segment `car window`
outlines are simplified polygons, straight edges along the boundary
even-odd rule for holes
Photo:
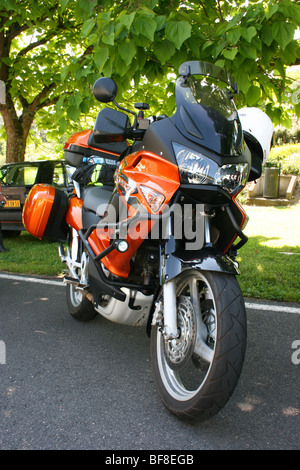
[[[33,165],[27,166],[23,164],[18,164],[20,165],[4,166],[1,168],[2,176],[2,181],[4,185],[20,186],[29,185],[33,185],[35,182],[38,169],[38,165]]]
[[[68,165],[65,165],[67,181],[68,185],[72,185],[73,187],[74,182],[72,176],[76,168]]]
[[[53,183],[56,185],[60,186],[64,186],[65,185],[64,176],[63,167],[61,163],[59,163],[55,165],[53,175]]]

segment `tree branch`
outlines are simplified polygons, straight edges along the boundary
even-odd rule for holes
[[[222,23],[224,23],[224,19],[221,8],[220,4],[220,0],[217,0],[217,9],[219,13],[220,17]]]
[[[38,17],[36,21],[32,21],[30,26],[29,25],[25,23],[21,25],[17,22],[14,23],[9,27],[8,32],[6,36],[7,40],[11,42],[13,39],[23,32],[29,29],[29,27],[32,26],[37,26],[37,24],[43,23],[45,20],[50,18],[52,13],[56,12],[59,5],[57,1],[48,11],[47,13],[39,18]]]
[[[10,42],[16,37],[28,29],[29,29],[29,26],[25,24],[21,26],[17,23],[15,23],[11,25],[7,32],[6,37],[7,41]]]
[[[30,51],[42,45],[47,43],[53,36],[53,32],[50,36],[50,34],[33,43],[30,44],[19,52],[16,57],[16,60],[20,57],[25,55]]]
[[[50,92],[56,88],[56,85],[53,81],[50,85],[44,86],[44,87],[41,92],[37,95],[29,106],[33,112],[35,112],[41,109],[46,106],[47,106],[46,102],[50,100],[46,100],[47,97]]]
[[[207,11],[204,3],[200,0],[199,1],[199,3],[202,7],[206,17],[209,18],[209,15]]]

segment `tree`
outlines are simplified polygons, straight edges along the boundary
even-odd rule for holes
[[[32,124],[38,112],[43,109],[54,105],[63,94],[75,96],[76,84],[70,75],[64,82],[61,77],[61,70],[76,54],[79,64],[89,52],[88,48],[84,50],[84,43],[79,39],[83,19],[79,22],[75,17],[85,17],[80,7],[74,4],[72,9],[64,9],[64,2],[53,1],[37,2],[30,0],[15,1],[11,0],[1,0],[0,11],[0,79],[5,85],[5,104],[0,104],[0,111],[3,117],[7,140],[6,162],[23,161],[26,147],[27,138]]]
[[[300,6],[297,1],[285,0],[230,1],[216,0],[195,1],[163,0],[123,0],[119,2],[94,0],[66,0],[35,2],[31,0],[1,0],[0,13],[0,79],[6,83],[6,105],[0,105],[7,136],[7,161],[23,160],[27,136],[34,118],[37,123],[42,120],[44,128],[56,128],[61,135],[72,125],[78,125],[81,115],[87,114],[94,103],[91,94],[92,83],[101,75],[111,76],[117,82],[119,90],[118,99],[125,102],[150,101],[152,112],[173,113],[175,106],[173,82],[167,77],[169,72],[177,72],[179,65],[186,60],[203,60],[215,63],[226,68],[236,79],[240,90],[239,105],[263,107],[275,124],[289,124],[290,113],[300,114],[298,97],[290,91],[290,82],[286,74],[287,66],[300,63],[299,42],[293,38],[300,23]]]

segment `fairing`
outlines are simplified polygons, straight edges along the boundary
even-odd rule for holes
[[[157,213],[153,212],[145,200],[141,187],[146,187],[151,190],[158,191],[164,196],[164,201],[159,211],[159,214],[165,209],[180,185],[178,167],[164,159],[150,152],[145,152],[139,151],[125,158],[117,171],[115,176],[116,186],[116,192],[111,201],[111,208],[103,219],[102,223],[112,223],[110,217],[116,213],[120,216],[120,220],[129,219],[142,209],[151,214],[157,215]],[[129,226],[125,238],[129,245],[129,249],[124,253],[120,253],[115,250],[102,259],[103,264],[111,273],[124,278],[128,277],[130,270],[130,261],[132,257],[142,243],[147,237],[155,222],[152,220],[141,220]],[[95,253],[97,254],[108,248],[113,235],[109,230],[97,228],[89,237],[89,241]],[[115,204],[115,211],[111,210]]]

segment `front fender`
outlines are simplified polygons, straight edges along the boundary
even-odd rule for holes
[[[206,246],[199,250],[175,250],[175,241],[171,237],[165,244],[164,256],[161,257],[162,261],[161,268],[162,284],[166,281],[171,280],[183,271],[187,269],[197,269],[205,271],[223,272],[229,274],[239,275],[240,273],[236,263],[226,255],[215,248],[210,246]]]
[[[161,264],[160,268],[161,280],[161,285],[177,276],[182,272],[189,269],[196,269],[204,271],[222,272],[228,274],[239,275],[240,273],[236,265],[231,258],[226,255],[215,248],[210,246],[203,247],[201,250],[191,251],[193,250],[183,250],[175,249],[175,239],[172,237],[167,240],[161,253]],[[151,311],[148,320],[147,329],[147,333],[150,338],[151,324],[155,306],[155,302],[153,302]]]

